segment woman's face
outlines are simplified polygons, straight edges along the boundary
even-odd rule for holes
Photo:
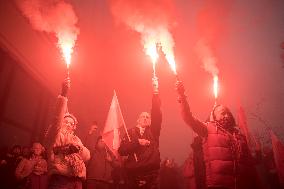
[[[76,124],[74,120],[70,117],[65,117],[64,120],[64,125],[66,130],[70,132],[74,131],[76,128]]]

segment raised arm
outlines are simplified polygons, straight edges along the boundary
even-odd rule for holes
[[[151,114],[151,129],[154,136],[158,141],[159,139],[161,129],[162,119],[161,105],[161,101],[159,96],[158,85],[158,81],[157,77],[155,77],[152,79],[153,91],[152,101]]]
[[[178,99],[179,105],[180,103],[182,117],[186,124],[192,128],[194,132],[203,137],[207,136],[207,128],[205,124],[194,117],[191,112],[190,109],[189,105],[186,98],[185,91],[183,84],[180,80],[176,84],[176,89],[178,93]]]
[[[47,151],[51,150],[57,138],[60,131],[62,124],[63,119],[64,121],[64,115],[66,112],[67,107],[67,103],[68,99],[67,98],[67,94],[69,90],[70,86],[70,79],[68,78],[63,82],[62,86],[62,90],[60,95],[58,96],[57,101],[55,107],[54,117],[51,124],[46,133],[44,142],[45,146],[47,149]]]

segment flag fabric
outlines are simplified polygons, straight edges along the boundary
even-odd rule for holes
[[[243,133],[247,138],[248,140],[249,132],[247,126],[246,116],[244,110],[242,106],[240,106],[238,112],[238,125]]]
[[[126,128],[124,120],[122,114],[119,104],[117,96],[115,90],[114,93],[110,107],[106,121],[104,129],[102,135],[102,137],[108,147],[114,154],[118,155],[118,153],[117,152],[122,138],[125,133]]]
[[[272,144],[273,153],[274,157],[274,161],[276,166],[276,168],[278,175],[281,186],[284,186],[284,146],[274,133],[271,130],[270,132]]]
[[[251,135],[248,128],[246,115],[244,110],[242,106],[240,106],[238,112],[238,125],[241,130],[241,132],[245,135],[249,148],[251,152],[255,150],[252,150],[256,148],[256,142],[255,138]]]

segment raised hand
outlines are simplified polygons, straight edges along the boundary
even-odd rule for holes
[[[158,80],[158,78],[157,77],[153,77],[152,80],[153,92],[154,94],[158,94],[159,90],[158,89],[158,83],[159,85]]]
[[[66,78],[62,84],[61,96],[62,96],[66,97],[71,85],[71,81],[69,77],[67,78]]]
[[[138,139],[140,145],[143,146],[149,146],[150,145],[150,141],[145,139]]]

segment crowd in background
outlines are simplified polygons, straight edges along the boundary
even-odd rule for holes
[[[33,143],[31,147],[27,146],[15,145],[10,148],[1,148],[0,155],[0,189],[7,189],[44,189],[48,188],[48,179],[49,177],[47,168],[47,157],[43,146],[39,143]],[[105,158],[98,153],[106,153],[102,144],[98,144],[98,146],[102,147],[103,151],[99,152],[97,151],[87,164],[87,178],[84,182],[83,186],[87,189],[87,182],[93,178],[107,183],[109,189],[126,189],[126,181],[122,165],[117,159],[115,163],[105,164],[105,161],[112,162],[111,157]],[[183,168],[178,166],[174,159],[165,158],[161,163],[161,168],[159,177],[160,187],[162,189],[185,189],[184,181],[182,173]],[[89,186],[89,188],[103,188],[100,186]],[[97,143],[102,143],[100,136]],[[105,167],[105,165],[109,165],[109,167]]]
[[[29,188],[34,189],[46,189],[48,185],[48,176],[46,155],[44,149],[40,143],[33,143],[32,147],[16,145],[10,148],[1,148],[0,155],[0,189],[25,189]],[[193,154],[193,152],[190,152],[188,157],[182,165],[178,166],[174,159],[165,158],[161,163],[161,166],[159,176],[159,183],[160,189],[192,189],[205,188],[204,181],[204,172],[203,174],[193,167],[200,166],[200,162],[196,161],[197,158]],[[258,172],[259,180],[262,189],[277,189],[281,188],[278,178],[273,156],[273,152],[271,148],[265,148],[256,154],[257,158],[256,167]],[[108,174],[103,171],[105,164],[98,165],[103,161],[111,161],[110,159],[106,160],[102,158],[96,162],[90,161],[89,165],[90,169],[86,169],[89,176],[88,171],[90,171],[90,177],[97,178],[109,183],[109,189],[126,189],[125,178],[123,167],[118,161],[115,166],[110,165],[107,169]],[[199,139],[196,137],[192,145],[192,150],[196,152],[200,151]],[[86,179],[84,186],[87,189],[86,184]],[[96,189],[101,187],[92,187]]]

